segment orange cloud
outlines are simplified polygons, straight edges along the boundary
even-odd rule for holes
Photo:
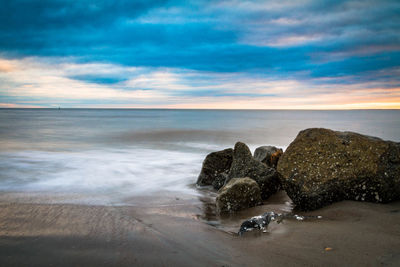
[[[0,108],[40,108],[41,106],[28,105],[22,104],[5,103],[0,103]]]
[[[13,62],[9,60],[4,60],[0,59],[0,72],[10,72],[14,70],[15,70],[15,66],[11,63]]]

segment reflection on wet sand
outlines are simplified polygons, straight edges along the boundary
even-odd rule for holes
[[[130,198],[125,205],[107,206],[58,204],[47,204],[39,200],[33,201],[34,196],[24,199],[34,203],[27,203],[19,196],[11,193],[0,196],[0,262],[2,266],[50,265],[63,266],[79,265],[92,266],[137,266],[141,265],[164,266],[188,266],[237,266],[294,265],[327,265],[331,266],[356,265],[395,265],[400,263],[400,240],[399,236],[400,202],[384,205],[346,201],[312,212],[297,214],[307,216],[322,216],[323,220],[304,220],[288,219],[279,224],[274,222],[269,225],[267,233],[256,231],[250,232],[240,237],[236,234],[243,220],[267,211],[282,212],[290,212],[293,208],[286,195],[281,192],[271,198],[263,205],[231,215],[221,216],[216,214],[213,204],[213,192],[194,197],[186,195],[168,194],[161,194],[150,197]]]
[[[271,197],[261,206],[251,208],[232,214],[218,214],[216,211],[215,201],[216,193],[212,189],[206,188],[201,189],[202,195],[198,197],[202,205],[201,210],[203,214],[199,214],[199,218],[204,222],[221,230],[232,234],[236,234],[242,222],[254,216],[260,215],[266,212],[274,212],[278,214],[285,214],[287,215],[292,214],[293,206],[292,202],[284,191],[280,191]],[[269,229],[274,228],[283,228],[274,224],[269,225]]]

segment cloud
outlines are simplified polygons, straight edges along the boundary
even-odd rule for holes
[[[5,63],[13,66],[13,71],[0,73],[0,79],[5,90],[0,90],[0,107],[50,107],[54,106],[71,107],[128,107],[203,108],[230,108],[265,109],[325,108],[380,107],[400,107],[400,85],[389,81],[385,83],[381,81],[354,81],[350,83],[339,83],[334,80],[351,80],[353,77],[327,78],[314,78],[305,80],[285,78],[267,77],[259,74],[239,73],[226,73],[197,71],[168,68],[127,67],[122,65],[89,63],[81,64],[67,62],[59,63],[53,60],[43,60],[43,58],[26,58],[18,60],[1,60]],[[87,79],[81,77],[109,77],[114,80],[114,74],[118,82]],[[78,78],[70,76],[73,72]]]
[[[400,49],[399,23],[400,2],[396,1],[324,1],[322,5],[321,1],[117,1],[47,1],[2,1],[0,5],[0,51],[7,57],[42,56],[75,57],[84,62],[105,62],[121,64],[129,66],[177,68],[223,72],[242,71],[261,71],[268,72],[272,70],[291,73],[300,70],[307,70],[317,75],[320,66],[327,62],[342,60],[343,65],[347,65],[349,57],[359,64],[350,64],[349,72],[365,71],[365,66],[361,68],[364,58],[352,56],[361,52],[366,56],[373,54],[378,64],[385,59],[384,53],[394,53]],[[338,74],[338,70],[330,67],[329,72],[333,75]],[[390,60],[390,65],[399,66],[398,60]]]
[[[0,59],[0,72],[10,72],[14,70],[14,65],[13,67],[12,61],[4,60]]]
[[[153,101],[163,97],[161,93],[143,90],[139,88],[132,90],[125,90],[111,86],[107,82],[97,83],[90,81],[82,81],[82,79],[75,79],[68,76],[72,68],[76,74],[81,69],[85,74],[91,69],[99,70],[103,68],[103,72],[107,72],[107,69],[113,66],[101,64],[97,66],[93,64],[84,65],[80,64],[60,64],[41,61],[34,58],[28,58],[21,60],[14,60],[15,71],[3,74],[1,77],[5,81],[1,84],[8,89],[0,92],[0,99],[4,99],[17,102],[22,99],[47,105],[55,103],[67,103],[72,101],[78,103],[83,100],[95,102],[101,100],[106,102],[121,101],[129,101],[132,103],[139,103],[149,101]],[[128,69],[126,72],[132,71]]]
[[[48,0],[39,1],[17,0],[13,1],[0,1],[0,94],[3,101],[23,101],[25,97],[35,102],[45,97],[49,101],[64,101],[69,105],[156,105],[173,106],[180,102],[205,101],[215,97],[215,103],[224,106],[222,99],[241,105],[241,100],[260,98],[259,106],[269,99],[280,99],[292,104],[293,98],[312,97],[319,100],[324,95],[357,93],[364,88],[367,96],[370,89],[386,90],[393,99],[397,99],[393,93],[399,86],[400,52],[400,2],[395,0],[369,1],[321,1],[313,0],[291,1],[246,1],[232,0],[216,1],[140,0],[136,1]],[[379,101],[386,101],[385,95],[379,95]],[[336,101],[346,100],[337,96]]]

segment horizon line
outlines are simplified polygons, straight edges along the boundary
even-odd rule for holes
[[[246,111],[354,111],[377,110],[400,110],[400,106],[399,108],[362,108],[332,109],[275,109],[246,109],[234,108],[230,109],[224,108],[161,108],[163,107],[155,108],[145,108],[141,107],[135,108],[128,108],[124,107],[120,108],[114,107],[69,107],[65,108],[59,107],[0,107],[0,110],[13,109],[17,110],[20,109],[31,109],[36,110],[40,109],[59,110],[73,110],[84,109],[91,110],[89,109],[96,110],[203,110],[228,111],[232,110],[233,111],[241,110]]]

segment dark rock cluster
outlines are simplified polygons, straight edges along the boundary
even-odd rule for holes
[[[400,199],[400,143],[382,140],[378,138],[351,132],[341,132],[319,128],[302,130],[283,154],[282,149],[269,146],[258,147],[253,156],[245,143],[237,142],[233,150],[227,149],[209,154],[204,161],[202,170],[197,182],[200,186],[211,185],[220,192],[216,203],[220,212],[230,212],[254,206],[261,202],[256,196],[259,191],[260,199],[266,200],[280,188],[284,189],[297,207],[302,210],[313,210],[341,200],[351,200],[384,203]],[[256,183],[248,183],[251,179]]]
[[[276,169],[269,166],[262,162],[254,159],[247,145],[241,142],[237,142],[233,150],[229,149],[211,153],[205,157],[202,169],[197,181],[198,186],[212,185],[216,190],[220,189],[217,201],[218,212],[231,212],[257,205],[262,203],[261,199],[266,199],[277,191],[280,187],[280,181]],[[247,188],[251,188],[251,194],[247,192]],[[248,180],[252,181],[251,185]]]
[[[269,167],[261,162],[254,159],[251,153],[249,148],[245,144],[241,142],[237,142],[234,147],[232,164],[228,176],[228,180],[234,178],[248,177],[256,181],[260,187],[261,191],[261,198],[266,199],[275,193],[276,193],[280,186],[280,181],[276,169]]]

